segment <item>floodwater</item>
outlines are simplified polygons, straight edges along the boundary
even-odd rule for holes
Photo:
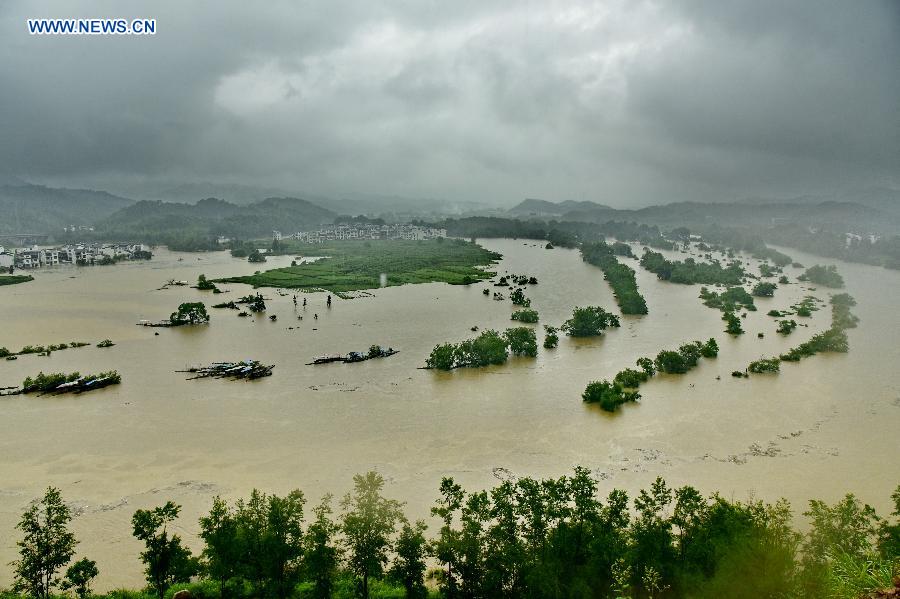
[[[803,285],[780,286],[773,299],[757,299],[758,311],[747,316],[741,338],[725,335],[719,311],[704,307],[698,298],[699,287],[663,283],[631,261],[651,314],[622,319],[622,327],[590,341],[561,338],[559,347],[531,359],[517,358],[500,367],[444,373],[419,370],[434,344],[471,337],[470,327],[508,328],[511,305],[482,295],[483,284],[466,287],[435,284],[378,289],[371,296],[325,304],[325,293],[306,294],[308,308],[294,308],[291,295],[264,290],[274,322],[263,316],[240,318],[232,310],[213,310],[209,326],[157,329],[134,326],[140,319],[163,320],[181,301],[221,302],[247,293],[248,286],[224,285],[230,293],[216,296],[187,287],[158,288],[168,280],[250,273],[257,267],[223,253],[180,254],[159,250],[151,262],[37,271],[35,282],[0,288],[0,345],[17,350],[24,345],[111,339],[118,345],[109,349],[88,347],[0,362],[0,386],[14,385],[39,371],[121,372],[122,385],[79,396],[0,398],[0,565],[14,559],[19,514],[49,485],[59,487],[77,515],[72,526],[81,542],[77,552],[99,561],[101,589],[141,583],[138,543],[129,535],[132,512],[171,500],[184,505],[178,530],[196,548],[197,518],[208,510],[213,496],[245,497],[253,487],[280,494],[300,487],[314,503],[324,493],[345,494],[355,473],[376,469],[388,479],[387,494],[407,502],[410,517],[427,517],[442,476],[451,476],[471,490],[492,485],[505,475],[560,476],[578,464],[590,468],[606,488],[637,490],[661,474],[673,485],[687,484],[738,499],[787,497],[801,513],[808,498],[836,499],[851,490],[884,513],[900,476],[900,347],[898,343],[900,272],[837,262],[862,322],[849,332],[851,352],[844,355],[821,355],[783,366],[780,375],[734,379],[729,375],[762,355],[775,355],[830,326],[830,309],[826,306],[786,339],[779,336],[767,310],[786,308],[809,292]],[[576,305],[616,306],[600,270],[581,261],[578,252],[520,240],[486,240],[484,245],[505,255],[497,270],[537,276],[540,282],[527,290],[544,323],[560,324]],[[659,376],[641,387],[642,401],[611,416],[580,401],[587,382],[612,376],[637,358],[712,335],[719,341],[720,354],[684,376]],[[258,381],[194,380],[174,372],[189,365],[248,358],[276,364],[274,376]],[[394,357],[355,364],[303,365],[318,355],[366,348],[373,343],[400,349]],[[803,264],[835,262],[784,249]],[[10,585],[10,567],[0,567],[0,587]],[[272,258],[265,268],[287,265],[292,257]],[[801,271],[786,267],[792,281]],[[812,292],[827,301],[827,289]]]

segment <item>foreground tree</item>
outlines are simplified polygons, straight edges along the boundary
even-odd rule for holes
[[[166,591],[172,584],[189,581],[191,576],[197,572],[198,566],[196,559],[192,557],[190,550],[183,546],[181,539],[177,534],[170,535],[166,527],[178,517],[180,507],[169,500],[165,505],[149,510],[137,510],[132,518],[133,536],[145,544],[145,549],[140,556],[145,566],[146,580],[159,599],[163,599]]]
[[[384,477],[371,470],[366,475],[354,475],[354,490],[346,495],[342,502],[342,507],[345,511],[342,517],[342,528],[349,553],[348,562],[349,568],[356,575],[361,598],[369,599],[369,579],[382,576],[391,546],[391,538],[395,531],[397,522],[403,518],[402,506],[400,502],[382,497],[381,492],[384,486]]]
[[[45,599],[50,598],[53,588],[60,584],[57,574],[72,558],[77,541],[68,528],[71,518],[70,509],[63,503],[59,489],[49,487],[41,501],[33,504],[23,515],[17,527],[23,532],[24,538],[18,543],[20,559],[12,563],[14,567],[14,589],[35,598]]]
[[[97,567],[96,562],[87,558],[82,558],[70,566],[66,572],[65,579],[60,587],[65,590],[72,590],[78,599],[85,599],[91,595],[91,584],[94,578],[99,575],[99,571]]]
[[[427,565],[425,560],[428,552],[428,543],[424,535],[427,528],[424,522],[418,521],[413,525],[404,523],[397,541],[395,549],[396,556],[390,572],[391,577],[403,586],[409,599],[424,599],[427,595],[427,590],[424,584],[424,577]]]
[[[315,520],[309,525],[305,537],[305,556],[304,561],[307,578],[312,582],[311,596],[315,599],[326,599],[332,596],[335,581],[338,571],[340,552],[335,543],[336,536],[339,531],[339,527],[331,518],[332,511],[331,506],[331,494],[324,496],[319,505],[314,508]]]

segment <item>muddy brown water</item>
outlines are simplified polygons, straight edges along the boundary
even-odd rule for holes
[[[159,250],[152,261],[104,267],[43,269],[32,283],[0,288],[0,347],[111,339],[118,345],[108,349],[88,347],[0,362],[0,386],[14,385],[39,371],[121,372],[122,385],[79,396],[0,398],[0,587],[9,586],[18,533],[13,529],[24,508],[50,484],[59,487],[74,510],[79,554],[98,560],[100,589],[142,584],[138,544],[129,534],[133,510],[173,500],[184,505],[178,531],[196,548],[197,518],[210,508],[212,496],[245,497],[253,487],[280,494],[299,486],[313,503],[325,492],[346,493],[353,474],[375,469],[387,477],[387,493],[406,502],[409,516],[426,518],[442,476],[452,476],[471,490],[493,485],[500,476],[560,476],[578,464],[591,468],[604,487],[635,491],[661,475],[674,485],[689,484],[736,499],[787,497],[799,513],[811,497],[835,500],[848,490],[885,512],[891,491],[900,481],[900,348],[899,273],[869,266],[835,262],[784,249],[802,263],[837,263],[858,306],[859,327],[849,332],[851,351],[845,355],[821,355],[783,366],[780,375],[733,379],[729,374],[761,356],[775,355],[829,326],[831,310],[826,306],[786,339],[778,335],[767,310],[787,308],[809,292],[804,284],[781,285],[773,299],[757,299],[758,310],[745,320],[746,335],[734,339],[724,333],[720,312],[701,305],[698,287],[663,283],[631,261],[650,309],[649,316],[623,318],[622,327],[596,340],[561,339],[558,349],[491,368],[440,373],[419,369],[434,344],[471,337],[470,327],[508,328],[512,306],[482,295],[484,284],[464,287],[435,284],[376,289],[372,297],[338,300],[327,309],[324,293],[306,294],[308,308],[293,307],[292,295],[263,290],[276,323],[263,316],[239,318],[233,310],[213,310],[209,326],[157,329],[134,326],[141,319],[162,320],[182,301],[226,302],[248,292],[246,285],[223,285],[230,293],[215,296],[186,287],[158,288],[168,280],[250,273],[257,267],[223,253],[183,254]],[[539,284],[527,290],[543,323],[560,324],[576,305],[616,306],[600,270],[581,261],[578,252],[520,240],[486,240],[482,244],[505,255],[497,270],[538,276]],[[684,376],[658,376],[641,388],[643,400],[611,416],[579,400],[587,381],[610,377],[640,357],[711,335],[720,343],[720,354]],[[254,382],[215,380],[188,381],[173,371],[196,364],[245,358],[276,364],[274,376]],[[357,364],[303,365],[317,355],[363,349],[375,343],[400,349],[396,356]],[[287,265],[292,257],[272,258],[265,268]],[[827,289],[811,292],[827,301]],[[792,281],[802,271],[786,268]]]

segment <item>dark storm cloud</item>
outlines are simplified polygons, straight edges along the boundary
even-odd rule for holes
[[[167,180],[217,180],[338,193],[354,191],[511,202],[526,196],[591,199],[622,206],[683,199],[730,199],[747,195],[837,191],[859,185],[900,185],[900,10],[893,0],[856,2],[439,2],[411,0],[386,4],[367,2],[6,2],[0,6],[0,160],[3,169],[42,180],[92,182],[134,177]],[[27,35],[25,19],[35,17],[154,17],[159,31],[152,37],[56,37]]]

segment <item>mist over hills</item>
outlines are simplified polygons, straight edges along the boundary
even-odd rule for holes
[[[101,191],[86,189],[55,188],[31,184],[14,177],[0,178],[0,234],[31,233],[59,233],[66,225],[93,226],[101,219],[134,203],[133,200]]]

